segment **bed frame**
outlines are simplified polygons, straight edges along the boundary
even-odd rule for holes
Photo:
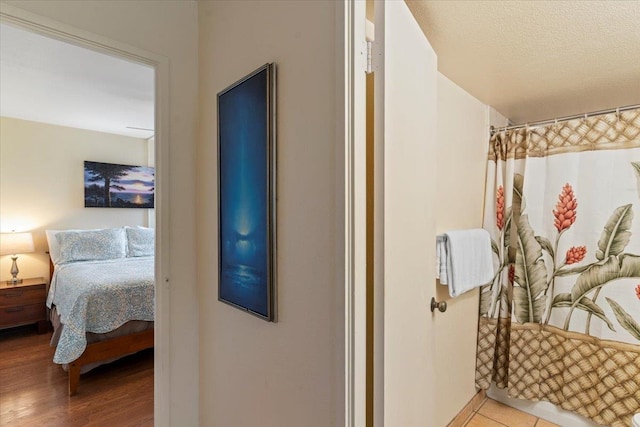
[[[154,329],[148,329],[148,330],[106,340],[87,344],[86,349],[79,358],[68,364],[68,387],[69,397],[76,394],[79,386],[80,376],[80,370],[84,365],[134,353],[143,350],[154,347]],[[50,280],[53,276],[54,266],[50,259]]]

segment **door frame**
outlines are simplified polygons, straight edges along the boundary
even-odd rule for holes
[[[166,57],[95,34],[7,4],[1,3],[0,8],[0,22],[6,23],[55,39],[101,53],[154,68],[155,72],[155,148],[156,185],[155,210],[156,234],[155,263],[156,296],[155,301],[154,394],[154,425],[168,425],[170,418],[170,373],[170,297],[169,278],[169,187],[168,183],[169,133],[169,61]]]
[[[388,27],[397,26],[399,18],[412,16],[406,4],[374,0],[375,40],[368,53],[366,38],[366,1],[346,0],[344,6],[345,150],[345,417],[345,426],[383,426],[386,420],[396,425],[398,420],[423,422],[430,420],[429,413],[433,412],[433,402],[428,401],[423,409],[417,410],[418,405],[402,403],[400,387],[424,393],[426,400],[433,397],[433,365],[426,357],[423,374],[413,379],[409,367],[401,364],[409,359],[398,356],[399,349],[394,347],[398,342],[399,321],[389,318],[400,314],[399,306],[412,296],[405,319],[425,328],[426,336],[418,336],[411,348],[428,355],[432,347],[431,320],[427,302],[433,291],[426,274],[422,279],[399,273],[407,262],[422,266],[414,252],[410,261],[400,261],[398,256],[392,256],[392,246],[409,231],[401,223],[396,209],[389,214],[388,208],[400,193],[398,181],[388,181],[389,174],[403,169],[401,163],[411,157],[392,143],[385,145],[385,139],[390,130],[385,127],[390,111],[385,111],[387,92],[385,85],[387,61],[396,60],[395,51],[385,55]],[[374,78],[373,151],[373,198],[373,242],[367,242],[367,165],[367,93],[365,72],[374,71]],[[373,283],[369,291],[373,293],[372,333],[373,345],[373,366],[371,372],[367,370],[367,262],[373,262]],[[437,57],[425,37],[423,66],[435,71]],[[386,280],[394,280],[409,292],[400,292],[392,287],[385,292]],[[435,240],[435,220],[420,230]],[[415,35],[417,24],[406,33],[393,34],[396,44],[400,36]],[[373,396],[367,394],[367,378],[374,380],[372,386]],[[373,245],[373,259],[367,259],[367,245]],[[431,140],[436,141],[434,128],[427,131]],[[367,403],[373,404],[373,413],[367,417]],[[425,265],[425,269],[434,274],[434,267]],[[417,221],[415,212],[410,219],[414,225]],[[416,338],[415,334],[404,334],[407,339]],[[404,174],[403,179],[412,179],[412,174]],[[409,150],[416,147],[415,137],[412,145],[408,145]],[[392,378],[397,373],[402,373],[401,378]],[[431,92],[435,94],[435,80]],[[435,244],[426,253],[435,249]],[[411,242],[416,246],[416,238]]]
[[[348,0],[343,3],[344,11],[344,76],[345,86],[343,102],[345,114],[344,136],[345,144],[344,158],[345,178],[344,186],[345,226],[345,278],[345,427],[367,426],[366,412],[367,358],[366,336],[367,292],[366,274],[367,258],[367,241],[366,232],[367,214],[366,207],[367,197],[366,174],[366,89],[367,46],[365,36],[366,2],[357,0]]]

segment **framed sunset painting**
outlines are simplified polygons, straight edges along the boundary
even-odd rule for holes
[[[153,167],[127,165],[84,161],[84,201],[85,207],[130,208],[154,208],[155,198],[155,171]]]

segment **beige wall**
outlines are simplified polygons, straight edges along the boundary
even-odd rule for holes
[[[489,108],[457,86],[443,75],[438,74],[438,126],[436,199],[433,206],[436,211],[436,230],[438,234],[450,230],[482,227],[484,191],[489,124],[488,120]],[[436,419],[435,426],[445,426],[466,405],[476,392],[474,384],[476,340],[478,309],[478,290],[470,291],[454,299],[450,299],[447,287],[438,283],[436,299],[449,301],[446,313],[436,312],[434,320],[436,337]]]
[[[385,426],[433,426],[437,408],[435,398],[435,322],[428,306],[435,284],[430,280],[435,274],[435,258],[436,193],[437,103],[437,57],[404,2],[388,1],[375,4],[382,6],[383,14],[376,13],[376,40],[384,40],[383,64],[380,68],[381,75],[376,75],[375,95],[380,97],[375,106],[377,122],[376,135],[382,136],[384,148],[378,151],[383,167],[378,168],[379,175],[383,175],[384,183],[379,187],[384,211],[376,210],[382,228],[377,236],[382,242],[384,297],[374,303],[384,310],[383,360],[384,422]]]
[[[199,2],[200,51],[200,133],[198,149],[198,190],[198,280],[200,284],[200,417],[202,425],[245,427],[254,426],[273,427],[288,426],[322,427],[344,425],[344,289],[343,266],[343,166],[341,154],[345,137],[338,132],[343,108],[339,90],[342,86],[338,19],[340,2]],[[217,301],[216,119],[216,93],[268,61],[277,63],[278,199],[277,203],[278,323],[269,323]]]
[[[169,170],[167,174],[171,205],[165,214],[169,214],[170,255],[169,270],[173,279],[170,284],[171,349],[169,359],[163,361],[170,365],[171,420],[155,420],[160,423],[184,426],[198,426],[198,355],[198,305],[196,297],[195,232],[195,140],[198,85],[197,81],[198,67],[197,45],[198,39],[197,3],[193,1],[57,1],[53,0],[35,1],[12,1],[6,3],[104,37],[169,58]]]
[[[49,272],[48,250],[44,230],[51,229],[117,227],[127,225],[147,225],[147,209],[84,209],[84,193],[83,170],[85,160],[136,165],[147,165],[147,140],[117,135],[2,117],[0,121],[0,228],[1,232],[18,231],[32,231],[37,252],[20,256],[20,277],[48,277]],[[9,256],[0,258],[0,281],[10,277],[9,272],[11,261]]]

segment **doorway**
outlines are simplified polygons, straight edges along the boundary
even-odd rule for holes
[[[151,69],[155,80],[152,84],[154,97],[153,106],[154,126],[147,127],[131,122],[130,127],[144,127],[151,130],[155,143],[147,152],[152,158],[156,168],[155,195],[155,214],[146,219],[146,225],[156,225],[155,272],[155,320],[154,419],[159,420],[169,420],[169,338],[170,325],[169,308],[169,239],[168,208],[169,204],[168,165],[168,61],[165,57],[139,49],[30,13],[18,8],[3,4],[0,19],[3,25],[8,25],[76,46],[114,58]]]
[[[347,406],[353,413],[346,425],[433,425],[435,409],[434,364],[434,318],[429,309],[429,300],[435,293],[435,267],[429,260],[435,258],[435,214],[430,202],[435,200],[436,95],[437,57],[404,2],[376,2],[367,12],[362,2],[346,2],[351,6],[347,14],[352,56],[348,103],[353,109],[347,157],[355,167],[347,173],[348,214],[347,229],[354,238],[347,241],[347,248],[356,255],[347,261],[345,271],[356,274],[347,277],[347,299],[353,306],[348,305],[347,340],[348,358]],[[374,42],[367,47],[365,40],[366,18],[374,21]],[[365,78],[365,70],[374,76]],[[348,392],[359,389],[361,394]]]

